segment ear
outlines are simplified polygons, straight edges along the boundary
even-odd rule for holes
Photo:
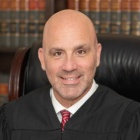
[[[96,66],[98,67],[100,63],[100,58],[101,54],[102,46],[99,42],[97,45],[97,62]]]
[[[42,69],[45,70],[45,59],[44,61],[45,58],[44,57],[43,48],[39,48],[38,53],[38,57],[40,61]]]

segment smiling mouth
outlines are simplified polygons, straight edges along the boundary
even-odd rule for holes
[[[61,80],[63,84],[78,84],[80,81],[80,77],[82,76],[78,76],[76,77],[66,77],[68,78],[64,77],[61,77]]]

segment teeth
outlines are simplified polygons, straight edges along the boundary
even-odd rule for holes
[[[77,79],[75,78],[64,78],[67,80],[71,81]]]

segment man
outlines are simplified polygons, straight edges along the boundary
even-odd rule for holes
[[[44,29],[43,38],[43,48],[39,48],[38,54],[41,64],[43,70],[46,71],[47,76],[52,86],[51,90],[46,87],[38,89],[20,98],[1,107],[0,114],[0,140],[74,140],[140,140],[140,104],[119,95],[110,89],[101,85],[99,85],[94,81],[94,77],[96,70],[100,62],[101,46],[98,42],[96,37],[95,30],[90,19],[80,12],[72,10],[63,10],[53,15],[47,22]]]

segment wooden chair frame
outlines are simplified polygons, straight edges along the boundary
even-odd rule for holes
[[[25,83],[23,83],[25,71],[28,60],[28,56],[30,49],[30,47],[22,47],[24,48],[19,48],[15,54],[14,59],[13,57],[12,63],[10,75],[9,80],[9,101],[11,101],[18,98],[18,97],[22,96],[23,86],[24,88],[23,84]]]

